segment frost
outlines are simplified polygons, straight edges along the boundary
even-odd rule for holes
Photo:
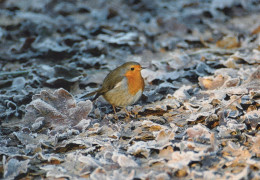
[[[162,1],[158,0],[113,0],[108,2],[103,0],[73,1],[27,0],[0,0],[0,158],[0,179],[76,179],[113,180],[154,179],[158,180],[183,179],[260,179],[259,121],[260,117],[260,28],[259,24],[260,14],[260,1],[230,0],[195,1],[191,0]],[[145,82],[145,87],[142,97],[134,104],[125,108],[132,114],[127,119],[123,108],[116,107],[118,119],[115,118],[113,109],[102,96],[97,98],[84,96],[101,87],[104,79],[110,71],[127,61],[135,61],[141,64],[143,68],[141,72]]]

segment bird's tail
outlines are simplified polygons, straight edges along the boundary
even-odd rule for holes
[[[101,95],[97,92],[99,91],[96,91],[89,93],[81,96],[77,98],[82,99],[86,99],[88,97],[95,95],[94,98],[90,99],[93,101],[99,97]]]
[[[95,95],[97,92],[98,91],[93,91],[95,92],[92,92],[82,96],[82,98],[83,98]]]

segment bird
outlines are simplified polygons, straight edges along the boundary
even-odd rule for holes
[[[97,89],[97,90],[86,95],[84,97],[92,96],[95,95],[93,99],[94,100],[98,98],[98,97],[102,95],[106,101],[112,105],[115,114],[116,120],[117,118],[116,111],[115,107],[120,107],[124,109],[129,119],[130,115],[129,113],[126,109],[126,107],[135,103],[140,99],[143,93],[145,84],[143,78],[141,74],[142,67],[139,63],[132,61],[131,62],[127,62],[118,67],[113,70],[107,75],[103,81],[101,88]]]

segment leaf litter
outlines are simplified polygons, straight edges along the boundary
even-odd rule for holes
[[[172,179],[176,178],[191,179],[260,179],[260,125],[259,121],[260,95],[260,75],[259,15],[260,4],[256,1],[173,1],[149,1],[145,0],[124,2],[120,0],[114,0],[107,4],[103,0],[93,1],[22,1],[5,0],[0,2],[2,8],[0,12],[0,129],[0,160],[0,177],[6,179],[25,178],[114,179]],[[134,105],[127,107],[132,113],[131,119],[126,120],[123,111],[118,111],[119,121],[115,120],[111,106],[101,97],[94,101],[90,99],[81,99],[84,95],[100,86],[105,75],[111,70],[126,61],[136,61],[146,68],[142,72],[146,85],[142,98]]]

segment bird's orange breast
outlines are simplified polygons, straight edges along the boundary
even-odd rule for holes
[[[142,90],[143,92],[144,88],[144,81],[141,75],[140,71],[138,72],[134,72],[130,74],[126,75],[128,82],[128,90],[131,95],[135,95],[139,90]]]

